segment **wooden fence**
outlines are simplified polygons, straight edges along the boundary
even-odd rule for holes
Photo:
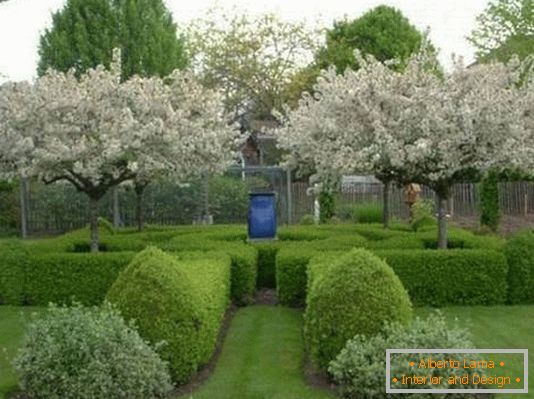
[[[499,199],[501,212],[505,215],[522,216],[534,213],[534,182],[508,182],[499,184]],[[453,188],[451,198],[448,205],[448,211],[452,218],[478,217],[480,209],[479,185],[471,183],[456,184]],[[382,203],[383,185],[379,183],[358,183],[345,188],[336,195],[336,202],[338,206],[354,205],[366,203]],[[292,185],[293,212],[292,219],[295,223],[307,214],[314,214],[314,198],[307,183],[298,182]],[[390,194],[390,208],[393,216],[403,219],[407,218],[409,214],[408,206],[404,202],[404,196],[402,188],[392,186]],[[426,199],[434,202],[436,198],[435,193],[427,187],[423,186],[421,196]]]

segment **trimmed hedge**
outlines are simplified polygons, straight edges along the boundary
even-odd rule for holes
[[[531,231],[526,231],[517,234],[508,240],[505,249],[505,254],[509,265],[508,280],[509,287],[508,302],[512,304],[525,303],[534,303],[534,233]]]
[[[404,250],[374,251],[377,255],[388,263],[399,277],[409,293],[414,305],[421,306],[470,305],[491,305],[504,303],[506,299],[508,266],[504,255],[498,252],[485,250],[458,250],[450,249],[445,251],[441,250]]]
[[[107,292],[121,271],[126,267],[133,257],[135,253],[127,252],[120,253],[76,254],[71,253],[30,255],[26,272],[25,285],[25,303],[33,305],[45,305],[51,302],[58,303],[70,303],[74,300],[85,305],[96,305],[102,302]]]
[[[281,245],[279,241],[274,243],[256,243],[251,245],[258,251],[258,257],[257,268],[258,272],[257,277],[257,288],[276,288],[276,255]]]
[[[107,299],[116,305],[126,319],[135,319],[140,335],[154,344],[165,341],[159,352],[164,360],[169,361],[171,372],[174,380],[181,384],[187,382],[200,366],[208,361],[215,347],[217,336],[229,301],[230,285],[230,257],[223,257],[219,259],[191,260],[181,260],[152,246],[137,255],[130,264],[119,276],[108,292]]]
[[[0,304],[6,305],[17,305],[24,304],[24,289],[26,277],[26,271],[28,268],[28,253],[26,248],[22,246],[20,240],[7,240],[0,243]]]
[[[412,309],[409,297],[400,280],[386,263],[370,252],[362,249],[355,249],[339,257],[319,257],[310,264],[308,278],[308,289],[304,331],[305,339],[313,363],[321,369],[326,369],[330,361],[336,357],[347,341],[357,334],[372,335],[380,331],[386,322],[399,322],[408,325],[412,316]]]
[[[276,282],[278,302],[282,305],[298,307],[304,306],[305,302],[307,276],[306,271],[311,258],[317,255],[318,252],[305,248],[301,248],[297,246],[282,248],[276,256]]]
[[[258,252],[256,248],[237,241],[233,242],[218,241],[207,239],[205,234],[200,233],[198,234],[186,234],[175,237],[166,243],[157,246],[165,250],[178,253],[185,251],[217,252],[218,251],[225,253],[231,258],[231,265],[232,269],[231,278],[231,288],[232,298],[237,304],[242,305],[253,303],[258,273]]]
[[[19,305],[46,305],[51,302],[58,303],[70,303],[74,300],[85,305],[93,305],[100,304],[104,298],[106,292],[113,283],[121,270],[130,262],[135,254],[129,252],[113,253],[84,254],[70,253],[30,253],[23,247],[17,244],[8,249],[3,248],[0,263],[0,296],[2,304]]]

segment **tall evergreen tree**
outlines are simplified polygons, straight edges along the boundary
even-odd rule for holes
[[[64,72],[72,68],[79,74],[100,64],[108,66],[111,60],[113,48],[122,48],[122,78],[126,79],[135,74],[143,76],[165,76],[175,69],[182,69],[188,64],[183,37],[178,37],[175,25],[162,0],[68,0],[64,8],[53,14],[52,27],[46,30],[40,39],[38,73],[41,77],[49,67]]]

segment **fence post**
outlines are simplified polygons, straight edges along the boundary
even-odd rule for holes
[[[23,177],[20,181],[20,206],[21,238],[27,238],[28,234],[28,197],[27,199],[28,193],[28,185],[29,187],[28,179]]]
[[[118,228],[121,226],[120,213],[119,197],[118,186],[114,186],[112,190],[113,208],[113,224],[114,228]]]
[[[528,214],[528,194],[524,194],[524,216],[527,216]]]
[[[291,173],[291,169],[288,167],[286,171],[287,189],[287,224],[290,225],[292,224],[292,186]]]

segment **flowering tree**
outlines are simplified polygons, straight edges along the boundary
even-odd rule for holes
[[[142,196],[149,183],[155,179],[163,176],[182,181],[199,176],[221,172],[235,160],[237,154],[234,150],[238,148],[238,135],[237,126],[230,125],[224,109],[222,96],[217,92],[206,88],[190,73],[176,71],[164,80],[157,78],[146,79],[135,77],[123,84],[125,91],[129,93],[130,109],[139,129],[148,132],[153,141],[150,145],[158,154],[156,162],[152,153],[141,152],[136,162],[136,168],[133,186],[137,196],[137,215],[138,229],[142,231],[143,225]]]
[[[197,101],[201,89],[188,76],[175,72],[172,76],[173,83],[167,85],[159,78],[136,78],[124,83],[120,83],[120,62],[117,56],[108,71],[100,65],[77,78],[73,71],[66,73],[50,71],[20,93],[9,87],[5,89],[12,98],[17,94],[17,101],[3,102],[3,121],[0,135],[1,159],[7,161],[14,159],[16,153],[26,154],[24,165],[15,167],[28,175],[37,176],[45,182],[68,181],[90,198],[91,251],[98,251],[98,202],[109,189],[125,181],[163,171],[174,174],[179,178],[204,169],[196,164],[201,159],[216,164],[229,156],[213,156],[217,152],[232,151],[226,146],[232,143],[237,133],[233,127],[227,124],[218,97],[214,95],[211,103],[200,109],[191,107],[190,103]],[[14,143],[10,138],[17,134],[20,140]]]
[[[360,68],[356,71],[348,69],[343,75],[338,75],[333,68],[323,72],[314,89],[315,95],[304,94],[297,109],[288,111],[286,118],[282,117],[283,128],[277,131],[279,145],[290,153],[294,162],[313,164],[317,171],[316,179],[359,173],[374,173],[384,184],[384,224],[387,228],[389,217],[388,205],[389,185],[394,181],[401,183],[409,180],[405,165],[409,154],[405,149],[413,140],[409,122],[405,117],[410,108],[411,102],[416,89],[427,84],[427,80],[437,79],[434,74],[421,74],[418,69],[419,63],[412,62],[402,74],[371,57],[365,58],[356,53]],[[421,65],[428,69],[432,60],[427,57]]]
[[[436,73],[436,65],[432,56],[423,51],[410,58],[404,71],[400,73],[371,58],[358,60],[361,67],[358,71],[347,70],[344,75],[336,75],[333,70],[324,73],[315,88],[316,96],[304,95],[298,108],[289,112],[284,121],[284,127],[277,132],[280,146],[288,151],[297,159],[315,164],[318,174],[336,175],[371,172],[386,184],[393,181],[400,183],[411,181],[423,183],[434,189],[439,199],[439,224],[438,247],[447,247],[445,206],[452,184],[464,179],[468,171],[484,172],[491,167],[501,167],[520,162],[524,157],[519,149],[526,136],[524,125],[524,97],[515,84],[518,78],[517,67],[494,64],[466,68],[459,62],[451,74]]]
[[[438,248],[447,248],[446,221],[446,205],[453,184],[471,178],[473,171],[483,176],[491,170],[502,170],[510,167],[515,168],[523,164],[527,158],[527,150],[528,130],[525,123],[526,92],[517,85],[520,79],[520,69],[517,63],[506,65],[498,63],[465,67],[461,62],[457,62],[453,71],[443,79],[436,82],[417,95],[409,116],[417,139],[414,143],[413,155],[408,165],[415,180],[430,187],[436,192],[438,199]]]

